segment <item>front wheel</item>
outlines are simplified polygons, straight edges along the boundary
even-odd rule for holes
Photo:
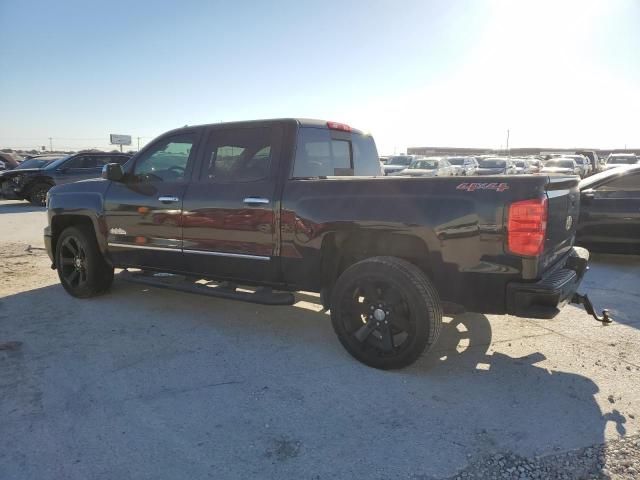
[[[86,226],[77,226],[65,229],[61,234],[57,242],[56,251],[56,265],[59,278],[64,288],[70,295],[80,298],[86,298],[99,295],[107,291],[113,282],[114,270],[105,260],[100,251],[94,234],[91,228]]]
[[[402,368],[415,362],[425,349],[435,344],[442,326],[442,310],[438,294],[425,274],[413,264],[395,257],[372,257],[352,265],[338,279],[333,290],[331,304],[332,325],[341,343],[352,356],[369,366],[382,369]]]

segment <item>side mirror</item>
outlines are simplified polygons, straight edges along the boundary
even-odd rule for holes
[[[67,172],[70,169],[67,167],[63,167],[65,166],[58,168],[58,172],[63,173],[63,174]]]
[[[122,181],[124,177],[124,172],[121,165],[117,163],[110,163],[103,166],[101,177],[104,179],[116,182]]]
[[[581,197],[584,202],[587,203],[594,199],[595,195],[595,190],[593,189],[586,189],[581,192]]]

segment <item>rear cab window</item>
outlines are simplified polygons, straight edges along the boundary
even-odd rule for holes
[[[301,127],[298,132],[294,165],[292,174],[292,178],[310,178],[344,176],[381,176],[381,169],[379,159],[375,143],[372,137],[358,132],[350,132],[331,130],[327,128],[309,127]]]

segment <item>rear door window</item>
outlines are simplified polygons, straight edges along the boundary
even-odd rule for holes
[[[274,144],[273,129],[268,127],[254,127],[246,128],[213,130],[212,138],[208,143],[204,153],[204,163],[200,178],[201,180],[214,183],[247,182],[262,180],[268,178],[271,172],[272,158],[274,151]]]
[[[299,129],[295,160],[292,177],[299,178],[341,176],[375,176],[381,174],[380,164],[376,148],[372,138],[356,133],[352,134],[345,132],[334,132],[328,129],[307,127]]]

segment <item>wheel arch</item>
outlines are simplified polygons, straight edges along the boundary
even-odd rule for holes
[[[417,267],[431,278],[431,271],[429,265],[429,250],[425,241],[416,235],[408,233],[381,232],[374,230],[361,230],[354,232],[340,231],[327,234],[324,238],[321,249],[321,279],[323,303],[330,298],[330,293],[338,277],[350,266],[364,259],[379,256],[397,257],[409,262]]]
[[[55,262],[58,238],[65,229],[75,226],[83,226],[88,228],[92,231],[96,238],[98,246],[103,256],[105,252],[104,243],[99,240],[101,240],[99,235],[97,235],[96,220],[87,215],[77,214],[59,214],[53,216],[51,219],[51,247],[54,260]],[[109,261],[108,257],[105,255],[105,260]]]

